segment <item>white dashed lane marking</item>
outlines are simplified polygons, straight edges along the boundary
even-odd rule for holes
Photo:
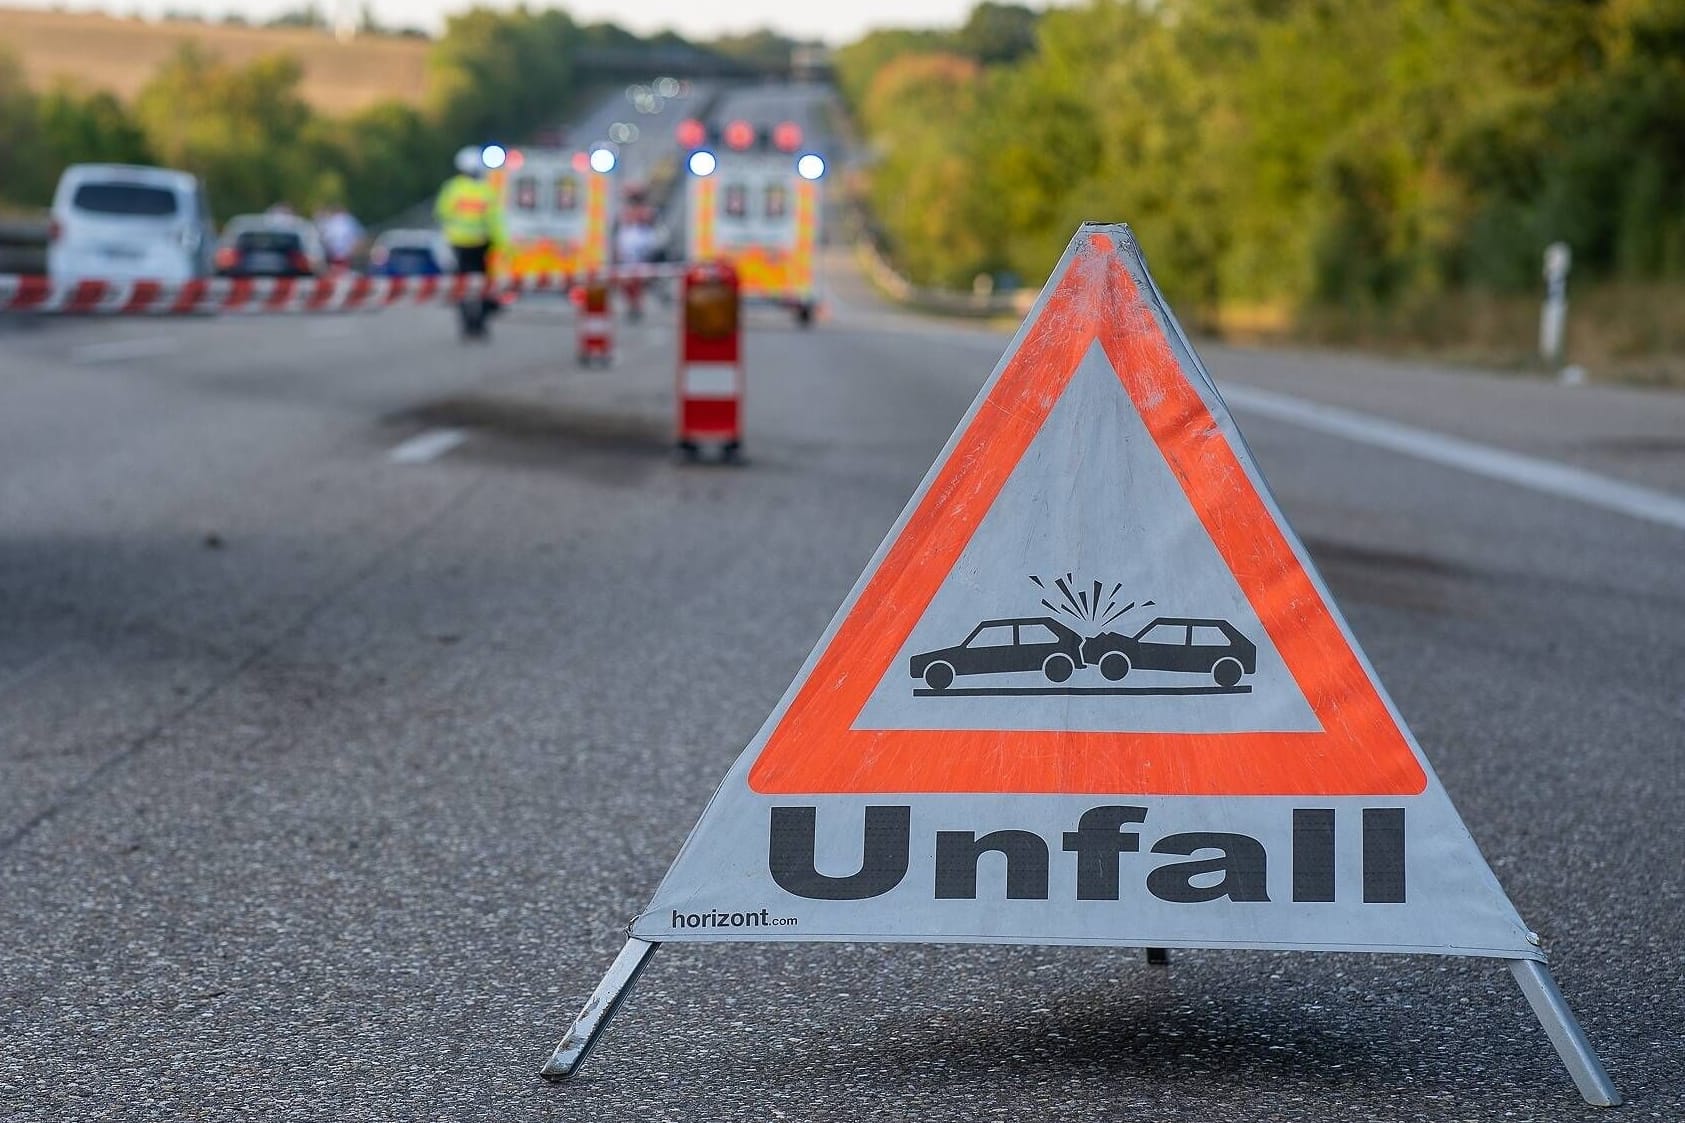
[[[388,461],[401,464],[417,464],[429,462],[446,454],[466,441],[468,434],[462,429],[438,428],[425,431],[399,444],[388,452]]]

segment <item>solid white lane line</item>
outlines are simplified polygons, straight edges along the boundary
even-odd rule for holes
[[[151,336],[72,346],[70,354],[73,362],[84,365],[170,355],[179,352],[179,343],[174,337]]]
[[[425,463],[441,457],[466,441],[468,433],[460,429],[439,428],[425,431],[399,444],[389,451],[388,458],[392,463],[409,464]]]
[[[1221,395],[1234,408],[1534,490],[1685,531],[1685,497],[1629,483],[1550,460],[1525,455],[1297,397],[1230,383],[1222,386]]]

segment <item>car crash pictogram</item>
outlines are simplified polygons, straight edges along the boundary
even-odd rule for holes
[[[1257,646],[1228,621],[1214,618],[1158,617],[1131,633],[1104,631],[1087,637],[1054,616],[982,620],[961,643],[911,656],[909,674],[924,684],[912,692],[919,697],[1006,696],[1039,694],[1164,696],[1251,693],[1252,686],[1241,681],[1257,671]],[[1036,686],[990,678],[987,684],[955,689],[955,681],[963,676],[1038,675]],[[1190,684],[1184,676],[1198,676],[1205,681]],[[1155,672],[1143,683],[1139,672]],[[1133,674],[1131,685],[1101,685],[1121,683]]]

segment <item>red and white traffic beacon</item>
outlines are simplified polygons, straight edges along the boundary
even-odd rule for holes
[[[679,356],[676,383],[678,447],[689,460],[698,458],[704,445],[718,446],[722,460],[736,461],[742,445],[742,407],[745,383],[741,354],[740,287],[737,271],[727,262],[704,262],[690,266],[683,275]]]
[[[612,360],[613,346],[613,332],[610,301],[610,285],[605,277],[590,275],[574,290],[578,310],[577,355],[579,364],[583,367],[597,361],[606,367]]]

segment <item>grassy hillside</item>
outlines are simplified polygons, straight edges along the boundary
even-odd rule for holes
[[[105,89],[129,101],[182,44],[194,40],[229,63],[243,64],[261,56],[285,51],[303,63],[302,95],[314,108],[334,115],[354,111],[388,97],[418,105],[425,93],[427,40],[365,35],[341,44],[325,32],[308,29],[268,29],[185,22],[153,22],[88,13],[58,12],[0,7],[0,40],[20,59],[30,85],[43,90],[64,79],[84,90]]]

